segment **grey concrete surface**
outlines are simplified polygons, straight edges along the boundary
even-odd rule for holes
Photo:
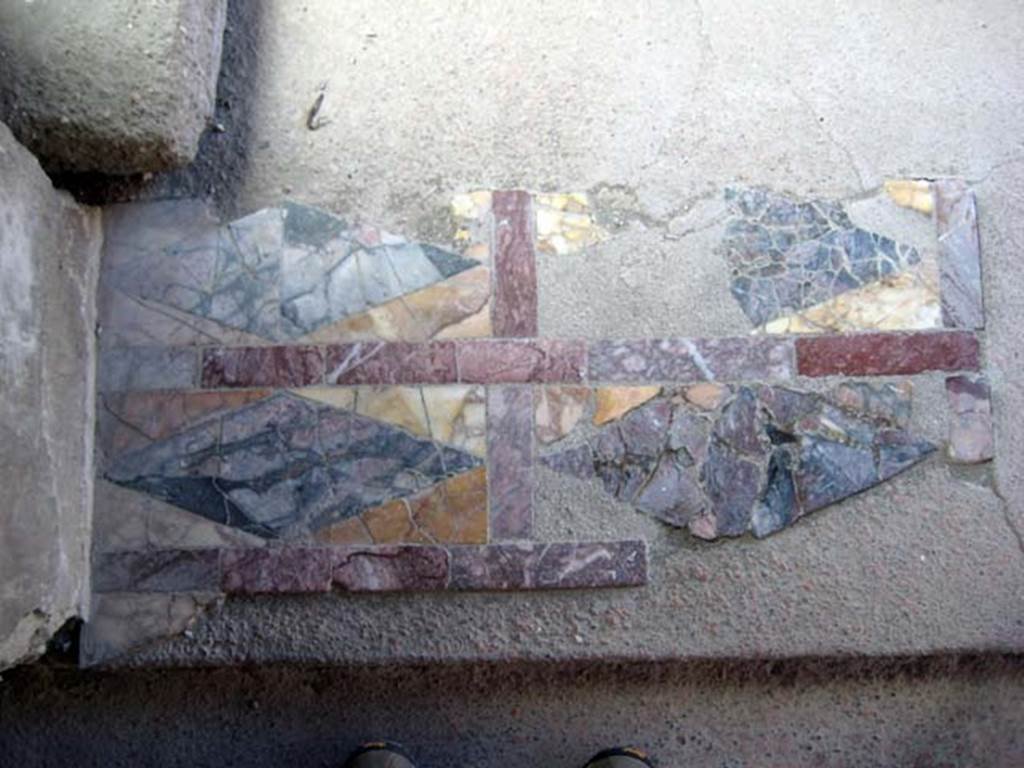
[[[20,670],[0,685],[0,751],[8,764],[20,766],[195,766],[311,766],[339,768],[347,752],[363,740],[389,738],[403,742],[422,768],[523,766],[578,768],[597,750],[619,742],[647,747],[663,768],[1014,768],[1024,763],[1024,671],[1019,660],[974,659],[864,665],[859,663],[705,664],[628,667],[480,666],[352,670],[263,668],[96,673],[57,672],[42,668]]]
[[[200,137],[214,111],[213,99],[219,68],[226,0],[106,0],[90,3],[62,0],[3,0],[0,7],[0,115],[24,144],[37,154],[48,171],[99,171],[110,174],[151,172],[185,165],[195,157]]]
[[[993,377],[998,458],[993,469],[953,470],[936,457],[888,485],[823,512],[768,540],[699,544],[600,498],[581,498],[578,485],[543,474],[541,529],[566,535],[644,535],[652,541],[652,585],[645,590],[551,594],[231,599],[174,642],[148,649],[129,664],[206,664],[290,661],[338,663],[413,660],[762,657],[1024,649],[1024,457],[1015,447],[1024,440],[1024,365],[1018,337],[1024,294],[1017,261],[1024,235],[1023,59],[1024,7],[1008,0],[960,3],[775,0],[770,3],[426,3],[267,0],[232,4],[226,41],[223,118],[228,131],[208,139],[193,170],[117,185],[70,179],[79,194],[104,201],[209,192],[228,216],[292,197],[426,238],[444,229],[451,193],[484,186],[588,192],[616,215],[617,239],[598,250],[594,263],[619,282],[593,281],[586,260],[541,263],[542,279],[561,279],[606,311],[579,314],[579,298],[540,290],[544,332],[655,332],[647,311],[677,333],[721,333],[739,326],[738,310],[698,299],[709,291],[717,198],[728,183],[764,184],[788,192],[868,202],[887,177],[961,174],[976,187],[980,206],[988,319],[984,342]],[[916,426],[939,438],[945,428],[939,380],[917,395]],[[309,109],[323,92],[320,126],[308,128]],[[660,288],[651,263],[677,270]],[[684,308],[671,286],[689,285]]]
[[[32,155],[0,124],[0,369],[0,669],[32,658],[42,652],[51,635],[69,618],[84,615],[89,595],[89,552],[93,483],[92,457],[95,386],[95,295],[101,242],[100,211],[80,207],[65,193],[56,192]]]

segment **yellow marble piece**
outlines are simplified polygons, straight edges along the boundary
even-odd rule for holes
[[[390,301],[307,334],[300,341],[304,343],[331,343],[372,340],[395,341],[426,341],[445,331],[447,338],[462,338],[491,335],[489,319],[485,324],[478,319],[471,323],[463,323],[478,314],[488,305],[490,293],[490,270],[485,267],[475,267],[443,281]]]
[[[715,410],[723,403],[728,393],[728,389],[721,385],[710,382],[702,382],[689,387],[685,391],[685,399],[690,403],[704,410]]]
[[[480,385],[441,385],[420,387],[400,386],[315,387],[292,390],[295,394],[402,428],[413,434],[431,439],[482,457],[486,456],[486,413],[484,388]]]
[[[539,441],[546,444],[554,442],[566,436],[573,429],[583,416],[590,397],[590,391],[587,387],[565,386],[547,386],[540,388],[535,408],[536,437]]]
[[[631,410],[653,398],[660,392],[660,387],[654,386],[646,387],[615,387],[597,388],[596,393],[596,408],[592,423],[599,426],[619,418]]]
[[[942,327],[937,269],[933,263],[923,263],[914,269],[873,282],[858,289],[848,291],[794,315],[775,319],[756,329],[753,333],[782,334],[806,334],[836,332],[922,330]]]
[[[602,242],[608,238],[609,233],[597,224],[590,212],[589,198],[585,193],[577,193],[563,194],[540,194],[535,196],[535,216],[537,247],[542,252],[557,255],[564,255],[580,251],[589,246]]]
[[[485,263],[489,258],[488,236],[489,232],[488,222],[491,209],[492,193],[488,190],[478,190],[453,196],[450,207],[452,217],[456,227],[454,237],[455,241],[467,245],[462,255]]]
[[[934,210],[935,201],[931,183],[922,179],[895,179],[885,181],[884,188],[887,194],[897,205],[930,215]]]

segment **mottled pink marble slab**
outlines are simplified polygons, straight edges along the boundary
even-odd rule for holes
[[[492,200],[492,208],[495,224],[495,247],[494,298],[492,319],[494,336],[502,337],[532,337],[538,334],[537,278],[532,221],[531,195],[524,191],[495,191]]]
[[[591,382],[626,383],[750,380],[774,381],[793,378],[795,368],[793,348],[790,338],[766,337],[677,338],[628,340],[600,340],[591,343],[589,349],[588,377]]]
[[[457,346],[459,380],[468,383],[549,383],[561,382],[570,383],[582,381],[585,375],[586,363],[586,347],[582,341],[539,340],[486,340],[460,341]]]
[[[487,443],[489,474],[489,506],[490,536],[492,541],[527,538],[531,535],[533,522],[533,391],[531,387],[498,386],[489,388],[487,398],[488,421],[489,425]]]
[[[324,375],[324,362],[322,350],[316,346],[301,345],[293,346],[222,348],[212,348],[204,351],[202,366],[202,386],[206,388],[233,387],[299,387],[322,383]]]
[[[381,546],[372,548],[360,547],[335,549],[332,576],[332,586],[342,591],[354,592],[427,591],[444,589],[448,586],[449,574],[449,556],[445,548],[434,546]]]
[[[847,336],[810,336],[796,339],[798,370],[801,375],[817,377],[835,375],[866,376],[871,375],[908,375],[931,371],[970,371],[979,369],[980,351],[978,339],[972,332],[943,332],[898,334],[894,333],[872,333]]]
[[[456,382],[455,344],[448,341],[417,344],[402,342],[363,342],[328,346],[326,350],[327,383],[356,385],[367,384],[387,385],[398,384],[435,384]]]

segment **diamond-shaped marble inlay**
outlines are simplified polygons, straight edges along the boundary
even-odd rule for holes
[[[541,457],[542,463],[557,472],[583,478],[598,478],[608,493],[665,522],[685,527],[701,538],[742,535],[748,531],[760,538],[786,527],[805,514],[823,508],[895,476],[936,450],[931,443],[915,438],[903,428],[909,406],[908,392],[890,384],[866,392],[864,385],[841,385],[831,397],[782,387],[761,385],[722,388],[727,398],[710,410],[696,405],[685,390],[668,391],[573,445]]]
[[[218,523],[230,525],[267,538],[292,538],[306,536],[318,529],[394,499],[408,496],[450,477],[482,466],[482,460],[468,452],[415,436],[396,426],[284,392],[234,410],[114,459],[107,472],[108,480],[149,494]]]
[[[413,242],[371,227],[349,227],[343,220],[317,209],[291,202],[278,207],[268,208],[219,227],[201,231],[166,248],[141,251],[137,259],[114,270],[110,278],[115,287],[137,298],[154,301],[275,342],[297,339],[327,325],[434,284],[479,265],[478,262],[424,243]]]

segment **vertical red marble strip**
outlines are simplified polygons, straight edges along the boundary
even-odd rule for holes
[[[493,386],[488,388],[487,403],[488,436],[487,441],[489,491],[490,541],[526,539],[531,535],[533,518],[533,387]]]
[[[524,191],[494,191],[492,202],[492,210],[495,222],[494,297],[492,313],[493,335],[499,337],[532,337],[538,334],[537,303],[537,279],[533,235],[531,195]]]

